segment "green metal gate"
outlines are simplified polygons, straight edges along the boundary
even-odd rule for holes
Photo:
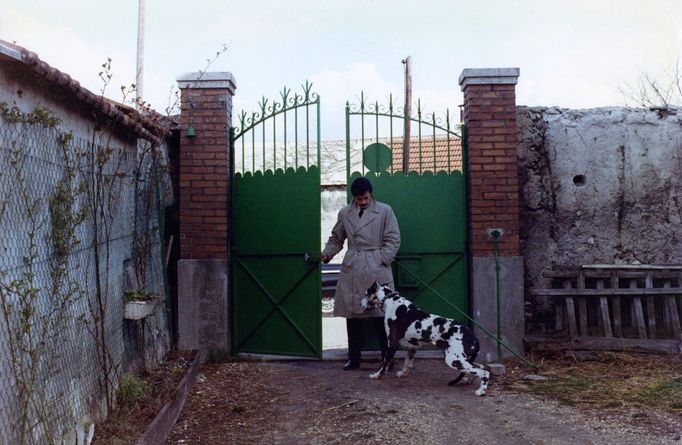
[[[322,351],[321,329],[320,236],[321,211],[320,196],[320,97],[311,90],[311,84],[305,83],[301,95],[284,88],[278,101],[270,102],[263,97],[258,112],[239,115],[239,126],[234,128],[230,137],[233,168],[231,255],[231,317],[233,353],[251,353],[320,358]]]
[[[362,93],[359,105],[346,104],[346,142],[348,184],[361,175],[369,177],[374,186],[374,196],[394,209],[401,231],[401,247],[393,266],[396,289],[424,310],[466,322],[457,309],[469,314],[468,296],[467,249],[465,182],[462,138],[452,129],[449,110],[441,118],[433,114],[424,115],[419,101],[415,115],[409,118],[411,138],[403,138],[405,118],[401,110],[395,110],[392,95],[387,107],[375,103],[368,103]],[[402,172],[404,148],[409,150],[408,173]],[[357,139],[351,136],[359,132]]]

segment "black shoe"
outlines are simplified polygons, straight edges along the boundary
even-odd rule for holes
[[[343,366],[343,370],[346,371],[351,370],[355,370],[360,368],[360,363],[355,361],[350,360]]]

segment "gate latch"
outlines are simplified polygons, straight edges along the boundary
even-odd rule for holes
[[[313,263],[319,263],[322,256],[318,253],[305,253],[304,255],[304,259],[306,262]]]

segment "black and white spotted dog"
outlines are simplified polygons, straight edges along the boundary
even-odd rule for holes
[[[446,318],[424,312],[397,292],[375,282],[368,290],[361,304],[365,311],[379,306],[385,313],[384,322],[388,340],[388,348],[379,370],[371,374],[369,378],[376,379],[383,377],[397,350],[402,345],[407,351],[403,368],[396,373],[396,377],[406,377],[413,366],[414,357],[417,349],[426,344],[432,344],[444,350],[445,361],[448,366],[460,372],[458,377],[448,383],[453,386],[467,374],[480,378],[480,385],[475,394],[480,397],[485,394],[490,374],[482,365],[474,362],[479,350],[479,342],[468,327]]]

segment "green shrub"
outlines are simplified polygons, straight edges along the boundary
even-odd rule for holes
[[[144,380],[130,373],[127,373],[123,375],[119,389],[119,395],[121,403],[132,403],[140,401],[146,398],[151,393],[151,386]]]

